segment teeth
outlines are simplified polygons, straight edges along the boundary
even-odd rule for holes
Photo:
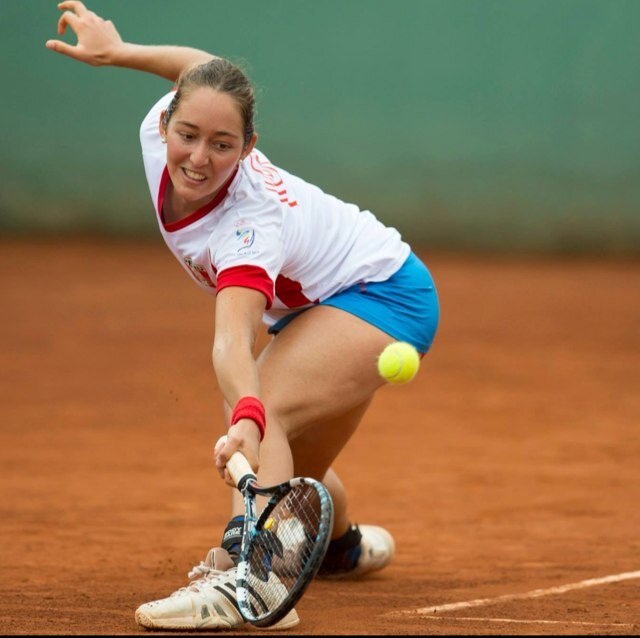
[[[185,168],[183,169],[185,173],[189,178],[200,181],[204,181],[207,177],[199,173],[191,171]]]

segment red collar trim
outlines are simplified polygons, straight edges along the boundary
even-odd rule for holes
[[[226,196],[230,185],[236,175],[238,170],[237,166],[231,176],[219,190],[217,194],[206,204],[186,217],[178,221],[172,222],[165,222],[163,212],[163,208],[166,192],[170,179],[167,166],[165,166],[161,179],[158,196],[158,212],[159,218],[164,228],[168,232],[173,232],[184,228],[192,224],[205,216],[220,204]]]

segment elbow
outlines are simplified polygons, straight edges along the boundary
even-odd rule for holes
[[[223,362],[225,358],[226,352],[224,348],[220,344],[214,343],[211,354],[212,360],[212,365],[215,373],[218,375],[220,370],[223,366]]]
[[[243,343],[237,343],[221,338],[214,341],[211,354],[213,369],[218,377],[225,371],[245,362],[253,361],[251,349]]]

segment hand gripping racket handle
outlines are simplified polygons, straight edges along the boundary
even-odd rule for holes
[[[226,467],[234,482],[239,490],[243,491],[249,481],[256,482],[257,478],[245,456],[240,452],[235,452],[227,462]],[[226,441],[226,436],[223,436],[219,441]]]

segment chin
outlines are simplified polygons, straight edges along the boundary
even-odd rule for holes
[[[177,188],[174,182],[174,187],[176,194],[186,202],[193,203],[203,200],[203,201],[214,196],[215,192],[217,192],[217,188],[211,188],[210,183],[205,190],[205,188],[193,187],[195,186],[182,183],[178,183]]]

